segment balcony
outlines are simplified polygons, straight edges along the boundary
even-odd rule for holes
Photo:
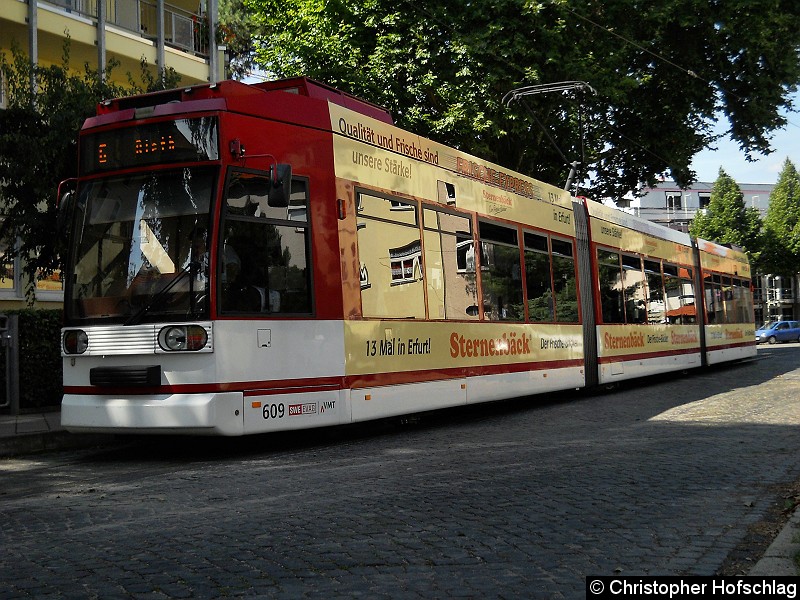
[[[784,287],[780,288],[768,288],[767,293],[768,302],[772,303],[789,302],[789,303],[794,302],[794,295],[792,287]]]
[[[206,16],[197,14],[176,6],[165,3],[164,18],[164,28],[165,44],[188,53],[207,59],[209,55],[208,30],[208,22]],[[153,0],[105,0],[106,8],[106,22],[151,40],[157,40],[158,22],[157,3]],[[70,13],[97,20],[97,0],[46,0],[46,3],[57,6]]]

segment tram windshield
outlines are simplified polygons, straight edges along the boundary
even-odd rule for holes
[[[82,186],[75,206],[73,238],[75,242],[71,263],[72,279],[67,282],[65,308],[67,320],[109,319],[129,325],[161,317],[196,319],[208,315],[208,263],[207,236],[215,169],[206,167],[153,171],[92,180]]]

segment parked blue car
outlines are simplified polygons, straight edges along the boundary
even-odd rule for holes
[[[771,321],[766,323],[761,327],[755,333],[757,343],[767,342],[771,344],[778,342],[800,342],[800,322],[796,321]]]

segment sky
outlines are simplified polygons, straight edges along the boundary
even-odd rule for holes
[[[739,147],[727,137],[719,140],[716,145],[717,149],[703,151],[696,155],[691,165],[697,174],[698,181],[713,183],[717,178],[720,167],[738,183],[759,183],[772,184],[776,183],[784,162],[787,157],[800,168],[800,113],[787,114],[788,124],[783,130],[776,131],[770,141],[774,152],[766,156],[754,154],[755,162],[748,162]],[[794,105],[800,108],[800,93],[793,97]],[[719,125],[724,132],[726,121],[721,121]]]

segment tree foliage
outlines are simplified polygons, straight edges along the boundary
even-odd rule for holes
[[[1,259],[4,264],[21,257],[21,267],[27,281],[26,295],[31,303],[35,298],[35,282],[37,277],[46,276],[61,268],[62,242],[56,235],[56,191],[60,181],[77,175],[77,141],[80,128],[86,118],[95,114],[97,103],[103,99],[176,86],[179,76],[172,70],[168,70],[163,78],[152,74],[146,62],[142,61],[141,84],[136,84],[129,73],[127,87],[113,83],[111,76],[116,64],[110,64],[103,75],[85,64],[82,74],[69,69],[69,38],[65,42],[61,65],[32,66],[27,56],[17,47],[12,48],[11,57],[0,53],[0,70],[6,83],[8,101],[6,110],[0,110],[0,201],[2,205],[2,222],[0,226],[0,238],[6,243]],[[31,85],[32,79],[36,82],[35,89]]]
[[[790,106],[789,98],[800,79],[796,33],[800,26],[800,3],[777,0],[728,0],[719,3],[694,0],[479,0],[433,0],[422,3],[401,0],[242,0],[255,24],[256,61],[265,72],[279,76],[307,75],[388,107],[398,125],[557,185],[566,180],[568,161],[581,160],[588,168],[588,193],[595,197],[621,197],[642,182],[653,184],[657,175],[667,173],[680,184],[688,184],[696,177],[690,168],[691,157],[714,141],[713,121],[719,110],[730,120],[730,134],[746,152],[768,152],[770,133],[786,124],[779,110]],[[597,94],[548,94],[527,97],[507,107],[501,102],[506,93],[521,86],[572,80],[586,81]]]
[[[252,15],[244,5],[244,0],[221,0],[219,4],[219,37],[218,42],[225,45],[227,54],[229,58],[228,72],[227,76],[237,79],[242,79],[248,75],[253,68],[254,60],[252,45],[252,35],[255,28]]]
[[[790,274],[800,272],[800,176],[794,164],[787,158],[774,188],[770,196],[770,202],[764,221],[764,256],[762,262],[762,270],[767,273]]]
[[[761,233],[762,225],[758,209],[746,206],[740,187],[724,170],[720,168],[719,175],[712,188],[709,204],[705,213],[698,212],[690,227],[690,235],[723,244],[732,244],[740,247],[747,253],[751,263],[758,268],[763,241]]]

